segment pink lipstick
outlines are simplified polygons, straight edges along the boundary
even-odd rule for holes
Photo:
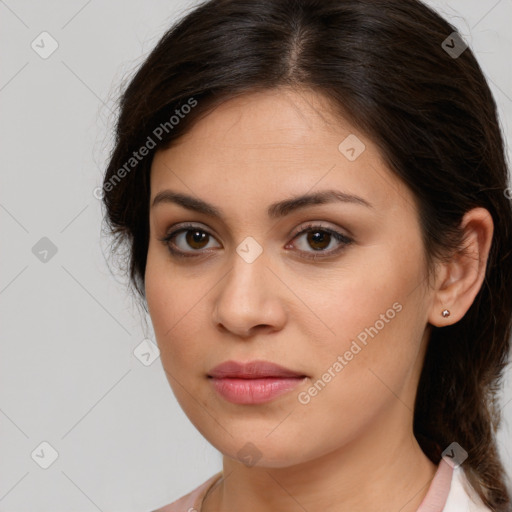
[[[308,376],[267,361],[256,361],[241,363],[234,361],[227,361],[213,368],[208,374],[214,388],[224,399],[236,404],[261,404],[272,400],[277,397],[290,391],[303,381]]]

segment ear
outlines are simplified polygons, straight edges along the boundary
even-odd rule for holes
[[[464,316],[472,304],[482,285],[485,278],[486,266],[493,236],[494,226],[492,218],[488,210],[480,207],[469,211],[464,215],[460,226],[464,233],[464,249],[454,254],[449,262],[438,264],[432,305],[429,313],[428,322],[435,326],[440,327],[456,323]],[[448,309],[451,314],[445,318],[441,314],[444,309]]]

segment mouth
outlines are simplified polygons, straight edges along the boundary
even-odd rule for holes
[[[270,401],[292,390],[307,379],[306,375],[267,361],[253,361],[246,363],[241,363],[234,361],[228,361],[213,368],[207,375],[216,391],[229,402],[237,404],[258,404]]]

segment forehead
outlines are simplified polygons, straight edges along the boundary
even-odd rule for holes
[[[368,197],[380,208],[396,208],[401,200],[411,204],[411,195],[404,185],[386,166],[375,144],[347,121],[335,114],[333,106],[324,98],[311,91],[298,92],[287,89],[278,89],[243,95],[225,102],[199,121],[170,148],[155,154],[151,171],[151,201],[158,192],[167,187],[189,194],[195,194],[216,204],[229,204],[242,195],[247,205],[254,203],[266,205],[286,197],[300,195],[315,189],[336,188],[343,192]],[[347,144],[357,151],[355,160],[347,157]]]
[[[327,99],[309,90],[297,91],[285,87],[281,88],[249,93],[230,99],[216,107],[210,114],[202,119],[189,131],[175,143],[173,147],[193,145],[198,149],[203,145],[207,147],[213,144],[220,150],[215,153],[234,157],[240,150],[258,152],[266,152],[277,156],[286,154],[290,156],[303,147],[310,151],[316,148],[319,153],[324,151],[327,144],[326,136],[331,135],[335,142],[339,137],[340,131],[349,133],[354,130],[347,121],[334,114],[334,109]]]

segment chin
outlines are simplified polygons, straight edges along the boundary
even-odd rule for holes
[[[288,437],[288,443],[284,443],[283,440],[277,437],[272,441],[268,438],[265,439],[265,434],[254,436],[248,436],[243,439],[226,439],[219,443],[208,440],[215,448],[225,456],[237,461],[248,467],[275,468],[283,468],[290,467],[305,462],[314,456],[305,452],[303,443],[295,442]]]

